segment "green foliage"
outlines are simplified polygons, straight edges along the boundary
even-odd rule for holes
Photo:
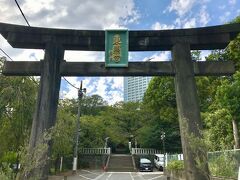
[[[7,151],[9,152],[5,152],[0,161],[0,162],[9,163],[13,164],[16,163],[17,159],[17,153],[12,151]]]
[[[212,176],[216,176],[232,178],[237,178],[238,170],[238,164],[236,160],[232,156],[224,154],[221,155],[217,157],[212,157],[209,161],[209,168]]]
[[[30,143],[25,143],[25,146],[22,147],[20,152],[20,156],[21,168],[19,179],[25,179],[36,180],[41,179],[39,178],[43,176],[39,173],[41,173],[39,170],[44,167],[49,159],[48,154],[49,143],[52,139],[53,129],[49,129],[49,130],[44,132],[42,136],[38,138],[38,139],[35,146],[34,147],[30,147],[28,144]]]
[[[151,80],[147,90],[144,96],[144,108],[148,110],[152,114],[151,119],[147,125],[143,127],[142,132],[142,139],[144,143],[145,147],[149,147],[153,148],[162,149],[163,147],[160,136],[161,136],[161,131],[164,131],[166,135],[166,150],[169,152],[181,152],[181,147],[179,127],[178,120],[176,104],[176,97],[174,87],[174,83],[173,78],[167,77],[169,78],[163,77],[164,78],[156,77]]]
[[[104,139],[106,138],[105,133],[105,128],[102,122],[101,118],[100,118],[97,116],[83,116],[81,119],[80,128],[81,126],[80,137],[80,147],[83,148],[95,148],[104,147]]]
[[[207,159],[207,152],[208,148],[206,143],[204,139],[203,140],[202,135],[199,137],[195,135],[191,134],[187,137],[187,140],[189,144],[191,149],[192,155],[194,158],[195,164],[199,171],[202,171],[203,175],[204,173],[207,178],[209,176],[208,172],[209,172],[208,168]],[[199,129],[200,133],[202,132]]]
[[[20,150],[20,146],[24,144],[25,139],[29,138],[30,128],[31,130],[32,116],[34,111],[36,98],[36,92],[37,86],[30,78],[26,77],[10,77],[4,76],[0,73],[0,140],[1,144],[0,149],[0,162],[7,161],[10,159],[5,157],[7,152],[11,152],[16,153]],[[2,69],[3,61],[5,61],[5,58],[0,58],[0,70]],[[10,158],[12,162],[15,158]]]
[[[67,156],[73,153],[73,149],[75,130],[76,132],[76,116],[74,116],[69,112],[65,110],[65,107],[61,106],[60,105],[57,116],[57,121],[53,131],[53,143],[52,152],[53,150],[52,156],[55,158],[61,156]]]
[[[151,116],[150,114],[146,113],[145,109],[141,109],[140,103],[136,102],[131,102],[125,103],[121,102],[119,103],[118,103],[113,106],[109,107],[104,111],[101,113],[101,117],[103,125],[106,127],[106,136],[110,137],[111,141],[115,144],[124,144],[128,147],[128,142],[131,138],[129,137],[132,136],[132,138],[137,138],[138,141],[141,142],[139,138],[139,131],[142,126],[143,128],[143,123],[145,124],[150,120]]]
[[[89,96],[83,96],[81,100],[81,114],[84,115],[99,115],[100,112],[106,109],[107,105],[107,102],[103,100],[103,99],[101,96],[97,95],[93,95]],[[61,107],[62,106],[64,106],[65,110],[73,114],[77,114],[78,110],[78,100],[76,99],[65,99],[60,102]]]
[[[1,167],[0,168],[0,179],[3,180],[12,180],[14,179],[14,175],[13,171],[10,167],[10,164],[6,163],[2,163]]]
[[[240,60],[239,62],[240,56],[240,34],[238,34],[238,35],[234,40],[230,42],[227,48],[227,50],[229,58],[230,59],[235,62],[236,69],[239,71],[240,69]],[[231,23],[240,23],[240,16],[239,16],[235,18]]]
[[[198,61],[201,60],[201,51],[199,50],[195,50],[191,51],[192,60],[194,61]]]
[[[222,81],[222,85],[219,87],[216,95],[216,99],[220,106],[227,108],[231,114],[234,118],[239,119],[240,117],[240,111],[239,113],[240,105],[240,83],[240,72],[236,72],[233,77],[233,79],[227,80],[229,79],[224,79],[226,80]]]
[[[211,151],[225,149],[231,149],[233,145],[232,125],[231,124],[232,117],[230,113],[227,109],[221,108],[218,109],[213,111],[214,112],[206,113],[205,112],[204,117],[206,125],[207,131],[205,131],[205,139],[208,144]]]
[[[184,162],[181,160],[172,160],[174,161],[170,161],[167,166],[167,168],[166,166],[167,170],[184,170]]]

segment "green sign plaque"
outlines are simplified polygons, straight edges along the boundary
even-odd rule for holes
[[[128,67],[128,30],[106,30],[105,33],[105,66],[108,67]]]

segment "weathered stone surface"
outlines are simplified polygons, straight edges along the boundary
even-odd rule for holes
[[[129,31],[129,51],[150,51],[171,50],[172,46],[176,43],[181,42],[186,42],[190,44],[191,49],[221,49],[225,48],[228,43],[240,32],[240,24],[227,24],[227,25],[199,28],[185,29],[163,30],[134,31]],[[105,34],[103,30],[81,30],[61,29],[57,29],[33,27],[15,25],[0,23],[0,32],[8,41],[13,47],[22,48],[27,48],[44,49],[45,45],[43,45],[54,37],[66,50],[75,50],[98,51],[105,51]]]
[[[105,62],[70,62],[62,61],[60,68],[60,72],[61,76],[175,76],[175,71],[174,66],[172,61],[158,62],[129,62],[129,68],[105,68]],[[199,76],[205,75],[204,76],[210,75],[214,76],[227,75],[232,75],[235,71],[233,62],[229,61],[222,61],[216,62],[193,62],[194,70],[194,75]],[[16,75],[25,76],[40,76],[41,70],[41,64],[44,62],[28,61],[17,61],[15,62],[9,61],[4,62],[3,74],[10,76],[18,76]]]
[[[201,143],[191,142],[193,141],[202,140],[201,132],[202,128],[202,124],[200,114],[200,109],[199,107],[195,80],[194,75],[194,71],[193,64],[191,58],[190,48],[189,44],[183,43],[179,43],[173,46],[172,55],[174,61],[175,67],[175,86],[177,106],[180,128],[182,146],[184,158],[184,163],[186,178],[188,180],[208,180],[209,171],[207,164],[207,153],[199,144]]]
[[[44,131],[48,131],[52,127],[55,125],[58,102],[60,85],[61,80],[60,71],[60,61],[63,60],[64,52],[61,46],[55,42],[49,42],[46,46],[45,55],[44,60],[42,64],[41,75],[40,86],[38,96],[35,113],[34,115],[30,139],[30,153],[35,146],[36,148],[39,138],[43,138]],[[47,179],[48,169],[48,160],[47,156],[51,155],[50,154],[51,144],[50,142],[44,142],[49,144],[47,151],[44,153],[42,158],[45,159],[46,164],[41,168],[33,170],[31,177],[35,177],[39,174],[42,178],[40,179]]]

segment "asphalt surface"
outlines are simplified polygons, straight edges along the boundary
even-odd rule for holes
[[[79,170],[76,175],[67,177],[67,180],[164,180],[168,179],[164,176],[162,172],[108,172],[84,170]],[[64,178],[63,176],[59,177],[55,176],[56,177],[50,177],[49,180],[64,180]]]

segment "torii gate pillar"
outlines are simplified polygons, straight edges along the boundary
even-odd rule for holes
[[[194,76],[194,71],[192,57],[191,59],[190,45],[186,43],[177,43],[173,46],[172,53],[173,59],[175,67],[175,87],[177,106],[180,128],[182,146],[184,158],[184,163],[186,178],[188,180],[193,180],[197,179],[202,180],[209,179],[207,157],[207,152],[203,149],[198,149],[202,147],[193,147],[199,145],[192,142],[193,137],[200,141],[202,126],[200,115],[200,109],[198,101],[197,91],[196,84]],[[199,159],[201,159],[200,163],[204,163],[199,166]]]
[[[44,59],[41,70],[41,77],[39,91],[38,96],[35,113],[34,115],[29,145],[30,149],[30,153],[32,149],[37,146],[39,138],[43,138],[44,131],[48,130],[55,125],[57,109],[58,104],[60,84],[61,80],[60,69],[60,64],[64,57],[64,49],[58,43],[52,40],[46,44]],[[50,150],[51,146],[47,146],[47,150],[43,152],[43,159],[45,159],[45,163],[42,167],[33,170],[32,174],[29,175],[38,176],[42,179],[48,179],[49,162]]]

